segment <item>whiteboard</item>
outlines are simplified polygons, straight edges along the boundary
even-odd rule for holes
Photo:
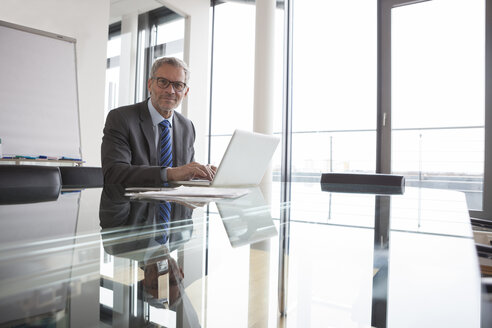
[[[2,141],[3,156],[13,156],[17,155],[30,156],[46,156],[59,157],[63,156],[81,159],[80,133],[77,86],[75,46],[75,39],[69,38],[0,21],[0,137]]]

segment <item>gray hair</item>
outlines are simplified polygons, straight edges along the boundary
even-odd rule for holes
[[[155,77],[155,75],[157,71],[162,65],[167,64],[178,68],[182,68],[184,70],[185,76],[185,83],[187,84],[189,79],[190,71],[187,64],[183,61],[182,60],[175,57],[161,57],[154,61],[154,62],[151,69],[151,77]]]

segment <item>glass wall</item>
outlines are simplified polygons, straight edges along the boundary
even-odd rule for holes
[[[482,209],[482,198],[484,167],[485,53],[485,0],[435,0],[433,1],[393,8],[392,13],[392,83],[391,87],[392,103],[392,172],[406,176],[407,185],[464,191],[467,196],[468,205],[470,209],[478,210]]]
[[[381,86],[391,89],[391,161],[392,173],[406,175],[407,185],[465,191],[470,210],[482,210],[484,172],[485,46],[485,0],[435,0],[396,7],[391,12],[391,85]],[[293,181],[318,181],[322,172],[375,172],[377,160],[377,113],[378,79],[377,54],[378,0],[339,1],[333,0],[304,0],[293,2],[292,177]],[[252,129],[254,65],[254,30],[255,10],[250,1],[233,1],[214,6],[214,31],[211,126],[211,162],[219,161],[234,128]],[[279,105],[275,109],[275,133],[281,131],[282,82],[281,72],[283,32],[283,11],[279,9],[277,59],[278,92],[274,96]],[[280,155],[278,151],[274,164],[274,179],[279,177]]]
[[[485,141],[485,0],[435,0],[401,6],[404,1],[394,0],[395,7],[391,11],[391,37],[391,44],[380,46],[386,51],[391,48],[391,66],[391,85],[378,86],[378,0],[303,0],[293,2],[292,129],[292,180],[297,181],[318,181],[322,172],[375,172],[378,160],[391,161],[392,172],[406,176],[408,185],[421,186],[465,191],[470,209],[483,209],[484,170],[488,170],[484,155]],[[234,129],[253,130],[255,31],[256,8],[252,0],[213,1],[210,11],[211,33],[210,154],[209,162],[218,165]],[[185,19],[165,7],[139,16],[139,33],[136,102],[147,98],[146,83],[150,66],[154,59],[164,55],[183,57]],[[284,0],[277,2],[275,48],[274,134],[281,135],[283,99]],[[382,90],[391,90],[391,143],[378,145],[388,150],[377,159],[377,119],[378,93]],[[118,53],[110,49],[108,43],[108,74],[106,111],[118,105]],[[273,159],[274,179],[279,179],[281,162],[281,146]],[[109,38],[110,48],[119,49],[116,35]]]
[[[133,96],[136,103],[142,101],[148,97],[147,82],[152,64],[157,58],[164,56],[174,56],[183,60],[185,24],[185,18],[165,7],[161,7],[152,11],[142,14],[138,16],[138,34],[136,71],[135,94]],[[107,50],[106,90],[105,117],[110,110],[119,106],[120,55],[122,47],[121,30],[121,22],[117,22],[109,27],[109,34]],[[180,111],[180,107],[175,110]],[[126,67],[123,69],[130,69]]]
[[[211,104],[210,162],[218,165],[230,139],[235,129],[253,131],[253,121],[255,36],[255,6],[249,2],[235,2],[220,3],[211,9],[213,28],[213,60]],[[275,41],[275,63],[274,132],[279,135],[281,130],[282,104],[283,9],[277,7],[275,21],[276,30]],[[279,146],[273,160],[273,169],[276,176],[280,170],[280,148]]]
[[[377,63],[377,0],[356,0],[350,1],[328,0],[304,0],[294,1],[293,14],[293,50],[292,151],[292,180],[318,181],[322,172],[375,172],[376,155]]]
[[[119,88],[120,66],[121,42],[121,23],[117,23],[109,26],[109,32],[107,48],[107,60],[106,75],[105,98],[105,117],[110,110],[118,107]]]
[[[185,26],[185,18],[165,7],[161,8],[139,15],[138,22],[139,26],[138,39],[137,70],[136,95],[136,102],[142,101],[148,97],[147,82],[150,75],[150,70],[153,63],[156,59],[165,56],[171,56],[183,59]],[[181,111],[181,106],[175,110]]]

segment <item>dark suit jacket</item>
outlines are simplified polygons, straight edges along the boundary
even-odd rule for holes
[[[120,184],[137,186],[162,185],[160,170],[155,142],[155,136],[146,100],[140,103],[115,109],[109,112],[106,121],[101,149],[102,166],[105,184]],[[175,111],[173,117],[173,166],[181,166],[194,161],[194,152],[195,130],[191,121]]]

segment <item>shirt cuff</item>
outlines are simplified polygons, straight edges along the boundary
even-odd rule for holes
[[[162,182],[167,182],[167,172],[168,168],[166,166],[164,169],[163,167],[160,171],[161,178]]]

